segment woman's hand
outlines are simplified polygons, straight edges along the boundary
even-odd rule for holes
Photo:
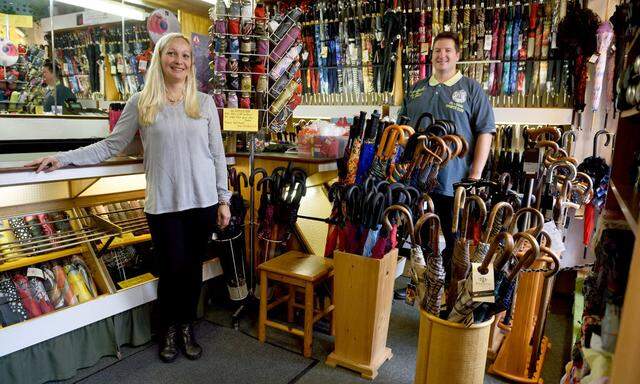
[[[24,167],[30,167],[37,166],[36,173],[42,172],[43,171],[47,173],[51,172],[60,168],[62,164],[56,157],[52,156],[42,157],[24,165]]]
[[[231,215],[229,205],[225,204],[220,204],[218,208],[217,215],[217,224],[219,228],[223,229],[228,226],[230,221]]]

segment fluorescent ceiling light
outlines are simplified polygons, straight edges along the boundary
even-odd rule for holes
[[[209,4],[216,5],[217,5],[217,0],[200,0],[202,1]]]
[[[144,6],[146,4],[141,0],[124,0],[125,3],[129,3],[133,4],[140,5]]]
[[[147,15],[148,14],[139,8],[127,5],[111,0],[93,0],[89,1],[83,0],[55,0],[58,2],[80,7],[90,9],[123,17],[123,18],[137,20],[145,20]]]

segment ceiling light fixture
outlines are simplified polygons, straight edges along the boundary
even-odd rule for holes
[[[83,0],[55,0],[55,1],[79,7],[115,15],[120,16],[126,19],[139,20],[145,20],[148,14],[139,8],[127,5],[111,0],[93,0],[89,1]]]

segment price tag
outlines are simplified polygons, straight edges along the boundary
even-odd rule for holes
[[[139,63],[139,71],[142,71],[140,72],[146,71],[147,67],[147,61],[145,60],[140,60]]]
[[[479,273],[478,269],[481,263],[472,263],[472,269],[471,277],[472,281],[472,287],[471,296],[473,301],[478,302],[486,302],[493,303],[495,302],[494,293],[495,286],[494,277],[494,273],[492,264],[489,264],[488,271],[486,274]]]
[[[420,49],[420,53],[423,55],[428,55],[429,53],[429,43],[425,42],[423,43],[421,43]]]
[[[125,72],[124,70],[124,66],[120,61],[117,65],[117,70],[119,73],[123,73]]]
[[[485,35],[484,44],[484,50],[488,51],[491,50],[492,42],[492,35]]]
[[[350,43],[349,46],[349,54],[352,59],[353,60],[357,60],[358,56],[358,54],[356,46],[354,43]]]
[[[591,56],[588,61],[590,62],[588,63],[594,64],[598,61],[599,57],[599,55],[600,54],[596,53],[592,55]]]
[[[327,58],[328,56],[328,48],[327,46],[323,46],[321,50],[321,57],[323,58]]]
[[[226,108],[223,111],[223,131],[257,132],[259,127],[259,111],[256,109],[248,109]]]
[[[42,279],[44,279],[44,275],[43,271],[39,268],[33,267],[29,267],[27,270],[27,277],[36,277]]]

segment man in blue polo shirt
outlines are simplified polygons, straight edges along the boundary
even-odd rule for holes
[[[469,150],[466,157],[451,159],[438,175],[438,185],[431,195],[438,215],[440,219],[447,246],[443,254],[447,270],[449,272],[450,258],[455,240],[451,232],[454,188],[453,184],[465,178],[480,179],[489,154],[495,129],[494,114],[489,101],[480,84],[473,80],[464,76],[455,67],[460,58],[460,49],[456,34],[449,32],[442,32],[434,38],[432,57],[433,75],[428,79],[424,79],[416,83],[409,92],[399,115],[406,115],[410,120],[410,125],[414,125],[419,117],[425,112],[430,112],[437,120],[450,120],[455,123],[457,134],[463,136],[469,144]],[[427,118],[420,123],[424,126],[430,124]]]

